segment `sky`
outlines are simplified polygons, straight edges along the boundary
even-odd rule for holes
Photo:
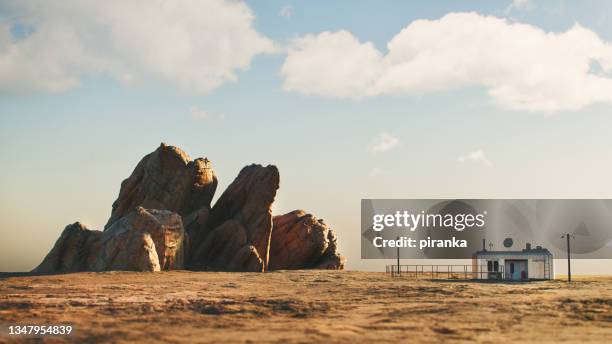
[[[29,271],[42,260],[65,226],[79,220],[92,229],[103,229],[122,180],[128,177],[139,160],[163,142],[183,148],[192,158],[208,156],[219,179],[217,198],[245,164],[274,164],[280,169],[281,183],[273,209],[275,215],[301,208],[325,220],[338,234],[341,252],[347,256],[349,269],[383,270],[386,262],[360,260],[360,199],[365,198],[611,198],[612,100],[612,3],[608,1],[447,1],[425,2],[389,1],[179,1],[84,2],[68,0],[60,3],[37,1],[2,1],[0,10],[0,271]],[[579,261],[577,273],[612,273],[606,262]]]

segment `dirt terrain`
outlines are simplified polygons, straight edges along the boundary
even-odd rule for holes
[[[0,343],[18,340],[7,334],[9,325],[72,324],[76,330],[68,337],[28,338],[34,342],[108,342],[311,342],[469,342],[604,342],[612,337],[612,277],[583,278],[569,285],[562,281],[552,281],[525,283],[484,283],[464,281],[436,281],[394,278],[381,273],[341,271],[285,271],[265,273],[220,273],[175,271],[155,273],[83,273],[43,276],[0,275]]]

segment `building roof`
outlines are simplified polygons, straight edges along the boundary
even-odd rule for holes
[[[481,250],[474,253],[474,256],[503,255],[552,255],[548,249],[544,248],[535,248],[533,249],[525,249],[518,251],[495,251]]]

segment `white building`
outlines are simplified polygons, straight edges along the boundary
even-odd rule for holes
[[[533,250],[529,244],[521,251],[489,251],[484,249],[473,254],[473,271],[477,273],[477,279],[498,279],[518,281],[533,280],[543,280],[554,279],[554,264],[552,254],[545,248],[537,246]]]

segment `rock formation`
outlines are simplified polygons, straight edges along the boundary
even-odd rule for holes
[[[52,249],[42,262],[33,272],[38,273],[60,273],[84,271],[107,271],[116,270],[139,271],[158,271],[162,269],[183,269],[183,244],[184,232],[181,217],[175,213],[164,210],[147,210],[139,206],[135,211],[116,221],[103,232],[88,229],[78,222],[66,227]]]
[[[270,270],[293,269],[343,269],[345,259],[337,251],[336,235],[324,221],[300,210],[296,210],[283,215],[273,217],[273,229],[270,247]]]
[[[185,216],[200,208],[210,208],[210,203],[216,190],[217,180],[209,160],[200,158],[192,161],[188,155],[179,148],[166,145],[162,143],[157,150],[145,156],[138,164],[130,176],[122,182],[118,198],[112,205],[112,213],[104,229],[109,228],[114,222],[139,206],[149,209],[156,209],[169,210]]]
[[[336,235],[324,222],[300,210],[272,218],[271,207],[274,201],[280,180],[278,169],[271,165],[265,167],[255,164],[244,167],[211,209],[211,203],[218,182],[208,158],[192,160],[182,150],[162,143],[155,151],[145,156],[138,164],[130,176],[122,182],[118,198],[113,204],[111,214],[103,232],[90,230],[78,222],[66,227],[50,252],[33,272],[50,273],[120,270],[153,271],[188,268],[196,270],[261,271],[283,269],[343,269],[345,259],[337,252]]]
[[[253,164],[243,168],[238,175],[221,196],[209,213],[200,211],[195,222],[189,224],[188,229],[191,251],[189,266],[195,269],[231,270],[244,271],[267,271],[270,237],[272,230],[272,221],[271,206],[274,200],[279,184],[279,174],[276,167],[270,165],[266,167]]]

